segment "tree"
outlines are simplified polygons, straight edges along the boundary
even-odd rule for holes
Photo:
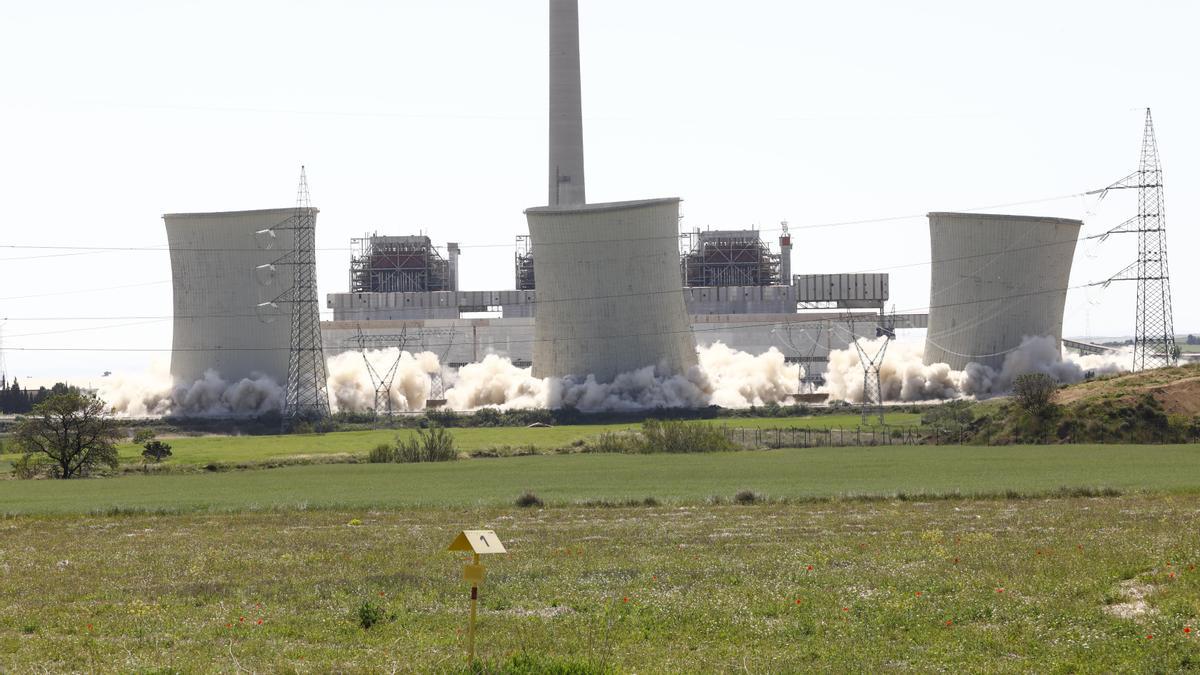
[[[143,429],[136,432],[134,436],[134,442],[143,446],[142,457],[148,461],[161,462],[163,459],[172,455],[171,446],[164,442],[156,439],[156,434],[152,431],[148,429]]]
[[[103,402],[97,398],[74,391],[50,396],[34,407],[31,414],[17,423],[13,435],[16,442],[25,452],[26,457],[44,455],[54,462],[56,477],[66,479],[88,475],[93,469],[103,466],[116,468],[118,461],[116,446],[123,434]]]
[[[1051,399],[1057,387],[1056,381],[1051,377],[1043,373],[1028,373],[1016,377],[1013,382],[1013,394],[1018,404],[1030,414],[1037,415],[1046,410],[1051,404]]]

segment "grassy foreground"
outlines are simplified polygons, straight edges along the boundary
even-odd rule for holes
[[[1038,495],[1064,488],[1114,488],[1124,491],[1200,492],[1200,445],[1154,446],[1071,446],[897,446],[886,448],[818,448],[679,455],[582,454],[481,459],[429,464],[356,464],[297,466],[270,470],[168,475],[138,475],[89,480],[0,481],[0,513],[80,513],[116,510],[250,510],[276,508],[405,508],[509,505],[522,491],[531,490],[549,503],[653,498],[668,503],[697,504],[714,495],[729,498],[738,490],[749,489],[773,499],[873,495],[1003,494],[1007,491]]]
[[[574,665],[577,672],[737,672],[852,671],[1058,672],[1181,671],[1200,664],[1200,570],[1200,497],[1136,497],[1008,501],[866,502],[601,509],[585,508],[287,512],[153,516],[19,516],[0,519],[0,671],[212,672],[342,672],[449,671],[462,668],[467,588],[460,578],[462,558],[442,551],[459,527],[492,527],[506,541],[510,554],[491,558],[481,596],[480,655],[492,664]],[[368,601],[392,618],[367,630],[358,626],[357,609]]]

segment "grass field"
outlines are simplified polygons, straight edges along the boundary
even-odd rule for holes
[[[459,527],[494,527],[511,553],[492,557],[480,597],[480,656],[493,665],[575,666],[575,670],[512,672],[931,672],[1175,672],[1197,667],[1200,607],[1200,496],[1084,499],[833,503],[599,509],[593,508],[368,510],[171,515],[0,518],[0,672],[342,672],[453,671],[463,664],[467,588],[460,578],[462,558],[443,550]],[[357,609],[368,601],[392,618],[367,630],[358,626]]]
[[[252,462],[300,456],[346,453],[366,454],[375,445],[392,442],[396,437],[416,433],[410,430],[374,430],[301,435],[184,437],[168,439],[174,455],[168,462],[187,464],[206,464],[214,462]],[[500,427],[490,428],[457,428],[452,430],[458,449],[468,451],[507,446],[531,446],[543,450],[569,446],[574,442],[596,437],[609,432],[638,428],[638,424],[606,424],[561,426],[550,428]],[[726,418],[702,421],[711,424],[726,424],[732,427],[747,428],[833,427],[852,428],[859,426],[860,418],[857,414],[783,418]],[[919,415],[908,413],[888,413],[887,424],[898,426],[919,424]],[[123,461],[140,461],[141,447],[127,444],[119,448]],[[0,454],[0,471],[9,471],[17,454]]]
[[[467,460],[429,464],[352,464],[297,466],[270,470],[170,475],[138,475],[79,481],[5,481],[0,484],[0,513],[72,513],[115,509],[156,510],[307,508],[404,508],[508,505],[527,489],[551,503],[562,504],[596,499],[613,500],[652,498],[671,503],[698,504],[713,495],[729,498],[738,490],[749,489],[771,498],[835,497],[848,495],[945,494],[1049,493],[1059,488],[1114,488],[1124,491],[1200,492],[1200,445],[1154,446],[896,446],[888,448],[818,448],[679,455],[580,454]]]

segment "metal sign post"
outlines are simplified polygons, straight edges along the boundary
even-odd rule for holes
[[[465,530],[460,532],[448,547],[447,551],[470,551],[473,555],[473,562],[465,566],[463,574],[464,580],[471,582],[470,609],[468,628],[468,664],[475,663],[475,629],[479,586],[484,580],[486,569],[480,562],[480,555],[502,553],[507,552],[494,531],[488,530]]]

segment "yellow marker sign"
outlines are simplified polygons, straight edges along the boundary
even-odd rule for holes
[[[478,587],[484,580],[486,569],[480,562],[480,554],[508,553],[493,530],[464,530],[449,544],[448,551],[469,551],[473,553],[473,563],[464,567],[463,579],[472,583],[470,599],[470,617],[468,627],[468,663],[473,665],[475,653],[474,641],[478,594]]]
[[[447,550],[452,551],[470,551],[478,555],[485,554],[506,553],[506,550],[493,530],[464,530],[456,537]]]

